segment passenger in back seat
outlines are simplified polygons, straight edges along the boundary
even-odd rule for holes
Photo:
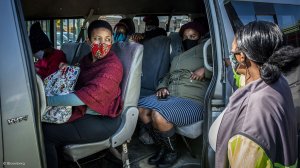
[[[139,104],[140,118],[152,136],[156,144],[161,146],[160,150],[153,156],[149,158],[148,163],[152,165],[156,165],[159,167],[169,167],[175,163],[179,155],[176,149],[175,134],[175,126],[183,126],[191,124],[201,120],[205,93],[210,82],[211,74],[204,66],[203,54],[203,49],[204,41],[198,44],[199,39],[204,35],[201,24],[194,22],[190,22],[183,26],[180,31],[183,41],[182,41],[185,51],[181,54],[173,59],[169,73],[164,78],[157,88],[156,94],[140,99]],[[198,73],[194,73],[197,69]]]
[[[59,64],[61,63],[65,63],[67,62],[65,54],[60,50],[53,48],[52,44],[45,33],[43,31],[41,27],[39,22],[37,22],[32,25],[30,29],[30,33],[29,37],[32,50],[34,57],[38,59],[38,60],[35,64],[37,74],[43,79],[55,72],[59,69]]]
[[[112,43],[112,27],[108,22],[100,20],[92,21],[88,28],[88,36],[91,47],[91,52],[80,61],[80,67],[81,71],[75,87],[75,92],[71,94],[60,96],[55,96],[47,97],[47,106],[73,106],[72,116],[68,122],[63,124],[57,124],[43,123],[44,138],[47,160],[47,167],[52,168],[58,168],[58,157],[57,152],[65,145],[73,143],[87,143],[101,141],[110,137],[118,129],[122,119],[119,116],[121,109],[121,92],[120,85],[123,75],[123,67],[121,62],[115,54],[110,50]],[[63,64],[62,69],[66,66]]]
[[[144,17],[143,20],[145,23],[145,32],[141,34],[142,33],[137,33],[132,35],[130,39],[136,42],[143,43],[143,41],[151,39],[158,36],[167,36],[167,35],[166,31],[162,28],[159,27],[159,20],[157,16],[153,15],[148,15]]]
[[[135,33],[135,26],[133,20],[130,18],[125,18],[123,19],[122,19],[115,25],[114,30],[114,42],[121,42],[128,41],[131,36],[131,35]]]

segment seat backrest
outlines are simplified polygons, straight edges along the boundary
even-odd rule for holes
[[[61,50],[65,53],[68,65],[69,63],[70,65],[75,55],[80,44],[80,43],[71,42],[69,43],[63,43],[61,47]]]
[[[91,51],[89,45],[85,42],[81,43],[75,42],[70,42],[68,43],[63,43],[61,47],[61,50],[65,53],[67,61],[68,64],[73,65],[79,62],[79,61],[82,57],[86,55]]]
[[[121,61],[123,65],[123,77],[121,86],[122,90],[122,92],[123,108],[125,108],[131,106],[137,106],[141,85],[141,74],[142,66],[143,50],[143,46],[137,43],[133,42],[120,42],[113,44],[112,49],[113,53],[114,51]]]
[[[168,37],[164,36],[160,36],[147,40],[143,42],[144,48],[144,52],[142,64],[142,70],[141,89],[141,93],[140,97],[144,97],[155,93],[157,87],[159,82],[165,75],[169,70],[170,64],[170,40]]]
[[[77,50],[76,54],[73,59],[71,63],[71,65],[73,65],[77,63],[81,60],[81,58],[87,55],[91,52],[91,48],[89,44],[87,42],[83,42],[82,44],[81,42]]]
[[[174,57],[179,55],[183,52],[182,39],[179,34],[178,32],[171,32],[169,35],[169,37],[171,41],[171,52],[170,57],[171,61],[172,61]]]
[[[122,121],[119,128],[116,133],[112,135],[111,139],[111,143],[113,148],[118,146],[122,144],[131,138],[135,129],[137,123],[138,115],[138,111],[137,106],[140,92],[141,84],[141,75],[143,52],[143,46],[134,42],[118,42],[113,45],[112,49],[120,59],[123,65],[123,77],[121,85],[122,91],[123,108],[121,116],[122,117]]]

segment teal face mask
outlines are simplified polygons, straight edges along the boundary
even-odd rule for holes
[[[114,40],[114,42],[121,42],[122,40],[122,42],[126,40],[126,35],[125,35],[122,33],[115,33],[113,34]]]

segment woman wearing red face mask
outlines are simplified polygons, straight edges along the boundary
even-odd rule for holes
[[[120,84],[123,74],[123,68],[121,62],[114,53],[110,50],[112,43],[112,27],[108,22],[101,20],[98,20],[91,22],[88,28],[88,41],[91,46],[91,53],[81,59],[80,64],[81,71],[75,88],[75,92],[71,94],[60,96],[55,96],[47,97],[47,106],[74,106],[70,120],[66,123],[62,124],[55,124],[43,123],[43,127],[47,160],[48,160],[47,167],[56,168],[58,165],[57,149],[64,145],[72,143],[86,143],[100,141],[108,138],[116,131],[119,126],[121,121],[119,117],[120,110],[121,94]],[[64,63],[61,67],[62,68],[66,67]]]

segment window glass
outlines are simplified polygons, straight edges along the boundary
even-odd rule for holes
[[[252,21],[259,20],[269,21],[278,24],[285,36],[286,42],[287,44],[292,45],[296,47],[300,47],[300,5],[275,4],[269,3],[247,2],[232,1],[226,4],[225,7],[229,17],[234,30],[236,31],[239,27],[248,23]]]
[[[172,32],[179,32],[180,29],[182,25],[186,24],[187,23],[191,21],[189,20],[191,20],[189,16],[185,15],[181,16],[172,16],[170,24],[170,28],[169,31]]]
[[[60,49],[62,44],[65,43],[70,42],[74,42],[76,41],[82,26],[84,21],[84,19],[58,19],[56,20],[55,21],[55,27],[54,32],[55,30],[54,38],[56,42],[56,48]]]
[[[172,16],[170,23],[169,30],[169,32],[178,32],[181,26],[190,21],[190,20],[189,16],[185,15],[181,15],[179,16]],[[133,20],[135,24],[135,28],[137,33],[144,33],[145,29],[145,22],[143,22],[143,20],[144,16],[137,16],[139,17],[134,17]],[[159,22],[159,27],[160,27],[166,30],[167,28],[168,20],[169,16],[158,16]]]
[[[26,21],[26,26],[28,34],[29,36],[30,30],[31,25],[35,23],[36,22],[40,22],[41,27],[45,33],[46,33],[49,38],[50,34],[50,21],[48,20],[36,20],[32,21]]]
[[[60,49],[61,45],[62,44],[68,42],[74,42],[76,41],[80,31],[83,24],[84,19],[56,19],[58,20],[54,20],[54,41],[56,41],[56,43],[54,43],[54,47]],[[41,26],[43,30],[49,38],[50,40],[50,20],[36,20],[32,21],[27,21],[26,23],[26,27],[29,35],[31,25],[36,22],[40,22]]]
[[[145,30],[145,22],[143,22],[143,17],[134,17],[133,19],[135,26],[136,33],[143,33]]]
[[[114,27],[122,18],[122,16],[116,15],[103,15],[105,16],[100,16],[99,19],[107,21],[112,27],[113,29]]]

